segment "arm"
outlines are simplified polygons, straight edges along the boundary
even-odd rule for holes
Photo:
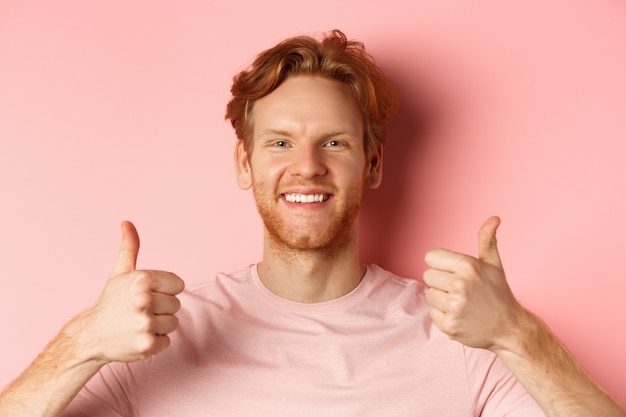
[[[517,337],[512,337],[510,345],[504,349],[497,349],[496,353],[543,409],[547,416],[588,416],[625,417],[626,413],[592,378],[542,320],[526,310],[520,317]]]
[[[126,221],[122,224],[123,240],[114,269],[101,295],[93,305],[67,323],[56,337],[21,375],[0,394],[0,415],[17,417],[48,416],[59,416],[79,391],[102,366],[112,361],[129,362],[144,359],[165,349],[169,344],[168,333],[174,331],[178,323],[174,314],[181,306],[175,295],[183,290],[184,284],[180,278],[170,272],[135,270],[139,246],[139,238],[133,225]]]
[[[493,350],[549,417],[558,416],[570,417],[596,415],[611,417],[625,417],[626,413],[589,375],[550,330],[541,319],[522,307],[513,295],[507,283],[497,249],[496,234],[500,221],[497,217],[491,217],[481,228],[478,236],[479,254],[478,258],[441,249],[432,250],[425,256],[429,268],[424,274],[424,279],[429,288],[427,298],[432,306],[431,315],[436,325],[451,338],[471,347]]]

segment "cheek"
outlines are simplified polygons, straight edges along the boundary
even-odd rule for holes
[[[284,161],[274,160],[270,161],[260,160],[253,160],[251,163],[251,168],[253,181],[259,183],[270,184],[278,182],[281,177],[286,170],[288,163]]]
[[[253,165],[251,168],[252,178],[254,184],[264,184],[268,182],[268,178],[271,174],[265,168],[261,166],[256,165],[258,166]]]
[[[367,173],[367,169],[365,161],[360,160],[351,164],[344,166],[341,171],[341,176],[346,179],[347,182],[354,184],[361,183],[365,180]]]

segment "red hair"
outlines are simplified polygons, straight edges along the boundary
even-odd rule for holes
[[[398,109],[398,93],[394,84],[376,64],[374,58],[366,52],[363,43],[348,39],[340,30],[333,30],[318,40],[308,36],[301,36],[290,38],[259,54],[249,68],[234,76],[231,89],[232,97],[227,106],[225,118],[230,121],[236,132],[237,138],[244,141],[248,152],[252,152],[252,139],[251,135],[253,121],[251,116],[255,101],[271,93],[284,81],[291,76],[300,75],[311,75],[322,76],[339,81],[350,87],[360,105],[364,126],[364,148],[367,154],[372,146],[385,141],[385,125]]]

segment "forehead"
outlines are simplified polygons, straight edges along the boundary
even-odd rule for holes
[[[311,135],[324,134],[328,131],[350,133],[361,136],[363,131],[363,122],[357,101],[349,87],[339,81],[317,76],[304,75],[289,78],[271,93],[256,101],[252,112],[253,122],[253,137],[257,137],[269,131],[279,131],[299,135]]]

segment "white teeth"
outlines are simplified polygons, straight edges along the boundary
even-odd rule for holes
[[[307,204],[317,202],[322,202],[328,199],[327,195],[321,194],[285,194],[285,197],[288,202],[305,203]]]

